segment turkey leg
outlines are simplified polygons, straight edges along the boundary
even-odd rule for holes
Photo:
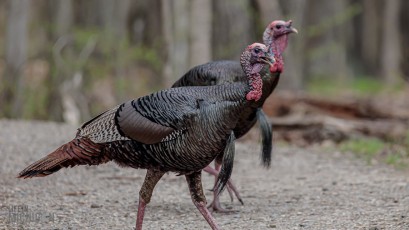
[[[164,172],[148,169],[145,178],[144,182],[141,189],[139,193],[139,202],[137,215],[136,226],[136,230],[142,230],[143,219],[146,206],[150,201],[153,191],[153,190],[157,183],[161,178],[164,174]]]
[[[186,178],[190,192],[192,200],[194,204],[206,220],[213,230],[218,230],[220,229],[217,224],[214,218],[207,208],[206,205],[206,199],[203,192],[201,180],[201,171],[197,172],[195,172],[186,176]]]

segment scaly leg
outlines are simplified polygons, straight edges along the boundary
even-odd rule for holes
[[[197,172],[195,172],[186,176],[186,178],[190,192],[192,200],[194,204],[206,220],[210,226],[213,230],[218,230],[220,229],[217,224],[211,213],[209,211],[206,206],[206,199],[203,192],[201,180],[201,171]]]
[[[158,171],[156,171],[148,169],[145,178],[144,182],[141,189],[139,193],[139,202],[137,215],[136,226],[136,230],[142,230],[143,219],[146,206],[150,201],[152,194],[153,190],[157,183],[161,178],[164,174],[164,172]]]

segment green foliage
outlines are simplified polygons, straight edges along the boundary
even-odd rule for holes
[[[73,38],[75,42],[78,47],[84,47],[90,38],[93,38],[100,39],[103,35],[101,30],[97,28],[89,27],[84,28],[82,27],[75,27],[72,33]]]
[[[80,89],[85,95],[87,99],[94,100],[95,86],[98,81],[107,80],[108,84],[101,84],[111,88],[110,92],[114,92],[114,95],[108,95],[119,101],[143,94],[152,91],[152,74],[161,72],[162,60],[159,54],[160,50],[156,47],[147,47],[143,45],[132,45],[126,36],[119,39],[109,32],[97,27],[85,27],[77,26],[72,28],[70,35],[58,39],[52,38],[47,41],[39,39],[30,39],[30,47],[34,46],[35,50],[30,52],[36,54],[32,60],[40,59],[47,62],[48,70],[43,77],[35,76],[33,72],[28,72],[24,79],[21,110],[20,117],[26,119],[61,119],[62,110],[55,108],[62,105],[59,97],[61,86],[65,81],[72,79],[75,73],[82,73],[83,81]],[[55,34],[55,27],[54,23],[42,22],[43,27],[49,35]],[[89,103],[92,114],[96,114],[104,110],[99,102]],[[12,102],[3,104],[0,116],[5,116],[7,111],[11,111]],[[84,55],[84,48],[88,45],[92,44],[91,41],[95,41],[95,48],[87,50],[91,52],[90,56]],[[57,56],[55,54],[57,40],[62,47]],[[96,98],[100,101],[106,98]],[[3,84],[0,88],[8,87]],[[30,59],[28,63],[32,64]]]
[[[372,78],[368,77],[358,77],[348,82],[335,82],[328,77],[320,76],[321,77],[316,77],[312,79],[307,85],[307,91],[313,94],[334,96],[343,93],[347,92],[354,93],[360,95],[369,95],[379,93],[385,90],[387,90],[382,82],[377,79],[373,77]]]
[[[339,13],[328,18],[323,19],[322,18],[321,23],[308,27],[307,32],[308,36],[313,37],[320,36],[320,35],[325,33],[329,30],[333,28],[334,26],[338,26],[343,24],[349,21],[354,17],[358,15],[363,11],[362,7],[360,3],[355,3],[350,5],[343,11],[339,12]]]
[[[137,72],[136,76],[131,75],[140,67],[146,68],[158,73],[161,71],[162,62],[157,49],[144,46],[139,46],[133,45],[129,42],[127,37],[119,39],[108,31],[101,30],[97,30],[90,28],[76,28],[73,34],[73,38],[75,41],[77,51],[77,55],[90,39],[96,39],[97,43],[94,51],[83,67],[85,83],[84,88],[87,93],[94,86],[97,81],[109,79],[113,83],[111,86],[115,95],[113,95],[119,102],[129,98],[129,95],[139,95],[135,91],[139,88],[149,88],[145,78],[150,76],[144,76],[145,73]],[[101,110],[100,106],[91,105],[91,112],[94,114]]]
[[[23,104],[23,109],[22,107],[23,114],[22,118],[27,119],[39,119],[43,120],[49,119],[48,108],[47,110],[48,100],[50,100],[49,94],[49,90],[44,86],[37,86],[39,87],[31,88],[27,88],[24,96],[25,100]]]
[[[130,53],[129,58],[131,60],[136,60],[149,64],[156,71],[160,71],[163,64],[156,50],[155,50],[151,48],[140,46],[132,48],[131,50],[132,52]]]
[[[409,151],[409,129],[406,134],[405,141],[404,139],[404,144],[408,149]]]

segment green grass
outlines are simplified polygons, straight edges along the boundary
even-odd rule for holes
[[[398,169],[407,169],[409,165],[409,155],[407,151],[403,152],[394,152],[387,155],[386,159],[384,159],[384,161],[385,163],[393,166]]]
[[[377,78],[373,76],[354,76],[353,78],[349,79],[340,80],[332,79],[328,76],[315,76],[310,79],[307,84],[306,87],[307,92],[315,95],[336,96],[347,93],[353,94],[359,96],[368,96],[381,93],[386,94],[395,94],[401,92],[406,89],[403,80],[399,80],[399,82],[394,85],[389,85],[385,84],[382,80]]]
[[[316,77],[310,81],[307,85],[307,91],[313,94],[324,95],[332,95],[332,96],[347,92],[355,93],[361,95],[375,94],[380,92],[386,89],[383,83],[376,79],[368,77],[358,77],[354,79],[347,82],[334,82],[334,80],[330,80],[324,77]]]
[[[347,152],[351,152],[364,159],[370,164],[371,160],[385,148],[385,143],[377,139],[355,139],[353,140],[349,140],[340,144],[340,149],[343,151]]]
[[[392,155],[388,155],[385,160],[386,163],[391,165],[395,165],[399,163],[398,162],[402,159],[401,158],[399,155],[395,154],[390,154]]]
[[[363,159],[370,165],[374,161],[385,163],[399,169],[404,169],[408,168],[409,164],[409,144],[405,146],[400,143],[385,142],[381,140],[374,138],[362,138],[358,139],[350,140],[344,142],[339,145],[340,150],[344,152],[350,152]],[[409,140],[409,133],[407,138]]]

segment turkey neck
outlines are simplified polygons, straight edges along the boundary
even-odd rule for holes
[[[240,117],[238,122],[234,130],[236,137],[239,138],[245,134],[255,124],[257,120],[256,115],[258,109],[262,107],[265,101],[275,88],[279,80],[280,73],[271,73],[268,65],[265,65],[260,72],[262,79],[262,95],[258,101],[253,101],[255,100],[250,101],[246,100],[247,102],[244,108],[240,110]]]
[[[260,98],[256,101],[248,101],[249,104],[251,108],[257,108],[262,107],[265,101],[270,95],[276,87],[278,83],[280,77],[280,73],[279,72],[271,73],[268,65],[265,65],[261,71],[260,72],[262,83],[262,93]]]
[[[281,59],[282,54],[286,48],[288,43],[288,34],[285,34],[278,37],[276,37],[272,40],[270,44],[265,44],[269,46],[269,52],[273,54],[276,59]]]

